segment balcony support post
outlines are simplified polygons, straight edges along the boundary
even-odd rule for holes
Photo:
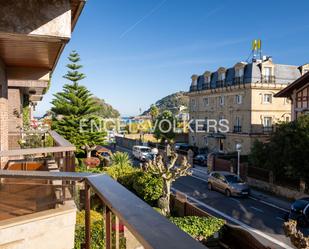
[[[91,235],[90,218],[90,187],[88,183],[86,181],[85,184],[85,249],[90,249],[91,239]]]
[[[105,249],[111,249],[112,247],[112,234],[111,227],[112,217],[112,213],[110,209],[106,206],[105,207],[105,239]]]

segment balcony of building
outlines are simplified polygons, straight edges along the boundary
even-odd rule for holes
[[[7,163],[0,173],[0,248],[6,248],[15,249],[20,248],[35,249],[40,248],[49,249],[73,249],[74,241],[77,210],[85,210],[83,243],[80,248],[90,249],[92,232],[91,211],[92,205],[102,210],[103,238],[102,244],[107,248],[177,248],[181,249],[194,248],[206,248],[193,239],[124,187],[105,174],[74,173],[74,153],[75,147],[54,131],[37,134],[43,137],[50,136],[53,141],[53,146],[47,146],[0,151],[0,157],[9,159]],[[42,138],[42,146],[47,141]]]
[[[265,135],[270,135],[275,131],[275,127],[274,125],[270,126],[265,126],[261,124],[262,125],[257,124],[253,124],[251,125],[250,134]]]
[[[236,133],[241,133],[242,131],[242,126],[234,126],[233,128],[233,132]]]
[[[275,83],[276,81],[276,77],[272,75],[262,75],[261,80],[262,83]]]
[[[243,84],[244,82],[244,77],[242,76],[240,77],[234,77],[233,80],[233,84],[236,85]]]

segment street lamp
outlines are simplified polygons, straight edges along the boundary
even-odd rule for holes
[[[237,175],[240,176],[240,154],[242,147],[242,145],[240,144],[236,144],[236,150],[238,154],[238,159],[237,162],[238,160],[237,166],[238,164],[237,169]]]

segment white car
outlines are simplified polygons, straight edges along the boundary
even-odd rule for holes
[[[146,146],[133,146],[133,154],[134,158],[135,158],[141,161],[146,161],[152,159],[154,155],[153,154],[151,148]]]

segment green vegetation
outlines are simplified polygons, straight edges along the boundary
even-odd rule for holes
[[[118,118],[120,115],[119,111],[113,108],[110,104],[106,103],[104,99],[100,99],[96,97],[93,97],[94,101],[96,106],[98,106],[98,110],[94,113],[98,116],[102,118]]]
[[[184,217],[169,217],[170,221],[177,225],[182,230],[190,235],[194,238],[199,241],[203,241],[206,240],[212,236],[216,233],[219,232],[225,223],[225,221],[224,220],[212,217],[204,217],[190,216],[186,216]]]
[[[155,106],[158,108],[159,112],[163,112],[164,110],[168,110],[172,112],[174,115],[179,113],[180,109],[182,106],[188,108],[189,104],[189,100],[188,96],[186,96],[184,92],[176,92],[176,93],[169,95],[159,100],[147,110],[142,114],[144,115],[148,114],[152,115],[150,111],[154,108],[152,107]]]
[[[162,196],[163,183],[161,178],[152,174],[145,172],[147,173],[141,172],[137,172],[134,177],[133,188],[138,196],[148,203],[148,204],[152,206],[156,206],[157,204],[158,199]]]
[[[175,134],[174,127],[177,127],[177,121],[172,112],[168,111],[163,111],[157,118],[155,121],[154,137],[159,140],[161,140],[161,143],[165,143],[163,142],[168,141],[169,143],[175,138]]]
[[[78,71],[82,66],[76,63],[80,61],[80,58],[77,52],[73,51],[68,58],[71,63],[67,65],[69,70],[64,77],[72,82],[63,86],[63,91],[53,94],[55,98],[51,101],[52,106],[51,110],[54,115],[54,119],[52,123],[52,128],[77,147],[78,156],[85,155],[82,146],[86,145],[90,146],[103,144],[105,133],[99,129],[95,128],[99,126],[100,119],[95,115],[99,108],[94,101],[93,96],[87,88],[79,84],[79,81],[85,78],[84,74]]]
[[[111,156],[112,163],[115,165],[119,165],[120,167],[124,167],[128,165],[132,166],[131,165],[131,161],[129,156],[128,153],[117,152],[115,153]]]
[[[281,175],[296,179],[302,178],[308,181],[309,179],[309,116],[305,115],[292,122],[279,124],[274,133],[272,134],[268,143],[264,143],[256,141],[253,147],[249,158],[252,165],[258,167],[264,168],[273,171],[275,177],[276,176]]]
[[[23,95],[23,107],[22,112],[23,126],[24,128],[28,128],[30,125],[30,114],[29,99],[29,95]]]
[[[104,248],[104,233],[105,233],[104,229],[103,216],[101,213],[91,210],[90,214],[91,226],[91,239],[92,241],[90,249],[99,249]],[[79,249],[83,247],[81,246],[84,242],[85,236],[85,211],[79,211],[81,212],[77,212],[76,222],[75,237],[75,242],[74,249]]]

